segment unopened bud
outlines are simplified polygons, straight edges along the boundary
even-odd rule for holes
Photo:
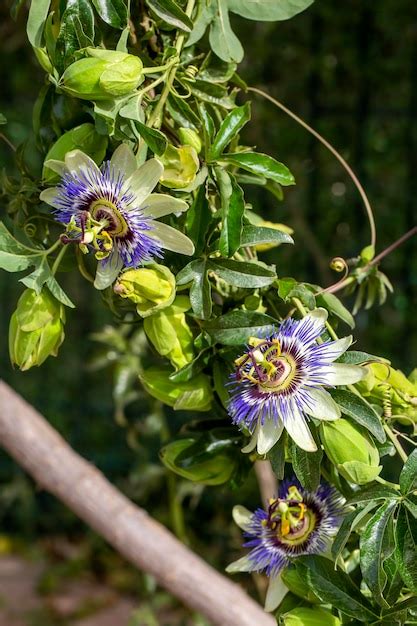
[[[382,468],[379,464],[379,452],[371,438],[358,426],[343,418],[334,421],[322,422],[320,426],[320,437],[327,456],[344,478],[349,481],[356,484],[364,484],[373,481],[379,474]]]
[[[89,56],[74,62],[65,70],[61,80],[61,85],[65,92],[75,97],[90,100],[102,100],[127,95],[137,88],[143,79],[143,66],[141,60],[136,56],[121,52],[110,50],[87,48],[86,52]]]
[[[170,306],[175,298],[175,277],[169,269],[165,266],[157,264],[153,264],[142,268],[127,270],[120,275],[114,289],[115,293],[122,297],[128,299],[137,305],[137,311],[140,316],[147,317],[154,314],[158,311]]]
[[[190,307],[189,299],[185,296],[177,296],[172,304],[168,307],[163,309],[148,317],[144,321],[144,329],[147,336],[161,356],[164,356],[169,359],[174,367],[178,369],[182,368],[194,358],[193,335],[187,323],[185,313]]]
[[[32,288],[24,291],[18,302],[17,308],[11,317],[9,329],[9,349],[11,361],[23,371],[42,364],[48,356],[56,356],[60,345],[64,339],[64,329],[65,315],[63,305],[57,301],[47,289],[43,288],[38,295]]]

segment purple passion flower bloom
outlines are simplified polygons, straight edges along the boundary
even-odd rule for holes
[[[99,260],[97,288],[105,288],[113,282],[122,268],[134,268],[161,255],[163,248],[182,254],[193,255],[194,247],[190,239],[172,227],[154,220],[172,213],[182,213],[189,206],[183,201],[164,194],[151,194],[165,170],[161,162],[153,157],[138,168],[135,156],[126,144],[120,144],[110,159],[99,168],[91,158],[79,150],[74,150],[66,154],[65,161],[48,160],[44,165],[61,175],[61,182],[55,187],[47,189],[41,193],[40,198],[55,208],[55,218],[67,227],[67,241],[77,241],[85,252],[92,249]]]
[[[364,377],[364,370],[359,366],[333,362],[344,353],[352,343],[352,336],[333,341],[317,342],[325,327],[327,312],[323,309],[317,309],[300,320],[288,319],[282,323],[277,332],[264,339],[252,338],[246,352],[234,362],[236,367],[230,387],[230,399],[228,410],[234,423],[249,430],[253,438],[243,451],[250,452],[256,447],[259,454],[266,454],[280,438],[284,428],[299,447],[307,451],[315,451],[317,447],[306,422],[309,416],[321,420],[337,420],[341,414],[340,409],[325,388],[356,383]]]
[[[280,572],[299,556],[322,553],[327,550],[330,540],[336,533],[344,514],[344,500],[334,488],[326,484],[321,484],[316,491],[310,492],[303,488],[296,478],[290,480],[283,480],[279,488],[278,497],[270,499],[267,510],[259,508],[253,513],[241,506],[234,507],[233,516],[236,523],[243,529],[246,540],[243,547],[250,548],[250,553],[228,566],[227,571],[231,573],[241,571],[249,572],[253,571],[260,572],[264,571],[270,579],[270,588],[267,595],[266,610],[274,610],[281,600],[286,591],[280,578]]]

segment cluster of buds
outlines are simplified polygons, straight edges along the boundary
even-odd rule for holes
[[[87,47],[84,51],[87,56],[72,63],[65,71],[61,79],[60,87],[70,95],[77,98],[97,101],[127,95],[137,88],[144,78],[143,73],[143,64],[137,56],[118,51]]]

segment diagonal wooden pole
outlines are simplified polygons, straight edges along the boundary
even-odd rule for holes
[[[152,518],[142,509],[134,505],[121,493],[94,467],[76,453],[39,413],[0,379],[0,444],[42,487],[56,496],[92,528],[105,538],[111,545],[129,561],[142,570],[154,576],[158,583],[190,607],[202,613],[216,626],[276,626],[276,620],[268,614],[237,585],[216,571],[180,542],[164,527]]]

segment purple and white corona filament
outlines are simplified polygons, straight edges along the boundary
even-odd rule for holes
[[[335,341],[317,342],[325,327],[327,312],[323,309],[317,309],[300,320],[288,319],[282,323],[278,331],[265,339],[251,338],[247,352],[235,361],[236,368],[231,386],[228,410],[234,423],[241,427],[246,427],[252,434],[251,443],[243,450],[248,452],[257,447],[259,454],[266,454],[280,438],[284,428],[299,447],[310,452],[317,449],[305,418],[311,417],[321,420],[335,420],[341,416],[340,409],[325,388],[340,385],[346,385],[358,382],[364,375],[363,367],[333,362],[350,347],[352,336]]]
[[[156,159],[150,159],[138,168],[135,155],[125,144],[120,144],[110,159],[99,168],[90,157],[77,149],[66,154],[64,162],[49,160],[44,164],[62,176],[60,184],[41,193],[40,198],[55,208],[56,219],[67,226],[66,242],[76,241],[84,252],[93,250],[99,262],[101,274],[101,288],[112,283],[122,267],[134,268],[161,255],[162,248],[188,255],[193,254],[194,247],[190,239],[175,229],[154,219],[173,213],[181,213],[189,207],[185,202],[167,195],[151,193],[163,174],[163,165]]]
[[[266,610],[273,610],[281,597],[279,587],[280,572],[291,563],[293,559],[303,555],[316,554],[323,552],[327,549],[329,542],[336,532],[344,515],[344,500],[333,487],[322,483],[315,492],[306,491],[296,479],[282,481],[276,498],[271,498],[267,509],[258,509],[253,513],[241,506],[234,507],[233,514],[234,520],[244,531],[246,540],[243,547],[250,548],[250,553],[228,566],[227,571],[231,573],[241,571],[265,572],[270,579],[270,590],[268,602],[271,606]]]

